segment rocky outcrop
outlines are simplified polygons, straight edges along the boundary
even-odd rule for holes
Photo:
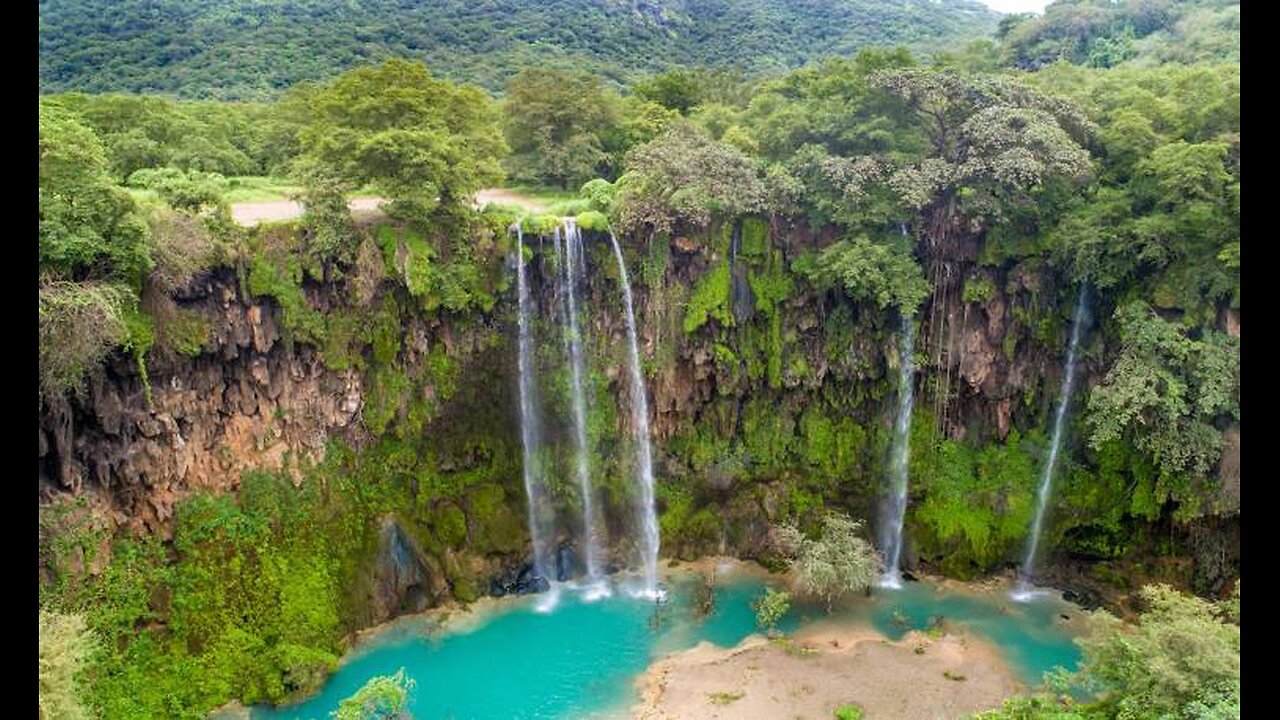
[[[420,612],[439,603],[447,593],[447,585],[440,578],[429,571],[424,554],[394,519],[387,518],[383,523],[368,604],[373,623],[377,624],[401,615]]]
[[[89,377],[83,396],[53,399],[41,409],[40,486],[43,498],[66,492],[88,494],[117,526],[138,533],[169,535],[175,502],[196,490],[233,491],[244,470],[285,470],[300,480],[300,469],[323,458],[326,440],[333,434],[360,436],[359,415],[363,399],[362,379],[357,371],[334,372],[325,367],[313,346],[282,341],[278,307],[269,299],[241,302],[234,274],[227,269],[194,279],[178,298],[182,308],[197,312],[210,329],[203,353],[193,358],[153,356],[148,368],[151,402],[146,401],[142,375],[132,359],[121,356]]]

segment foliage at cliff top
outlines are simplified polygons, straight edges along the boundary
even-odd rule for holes
[[[528,69],[515,76],[506,86],[504,128],[512,153],[505,164],[512,177],[521,180],[543,181],[566,188],[580,185],[602,173],[607,156],[602,134],[619,121],[616,97],[606,91],[600,78],[586,73],[539,69]]]
[[[131,197],[109,174],[107,152],[100,138],[73,113],[55,101],[40,102],[39,177],[39,263],[43,275],[68,280],[111,279],[130,284],[138,283],[151,265],[147,249],[147,228]]]
[[[762,211],[765,206],[765,189],[754,161],[735,147],[713,140],[705,131],[689,123],[678,123],[650,142],[635,148],[628,154],[625,181],[615,202],[617,225],[623,232],[634,232],[646,229],[650,232],[670,232],[681,222],[692,228],[706,228],[714,216],[729,217]]]
[[[355,66],[393,56],[426,62],[450,79],[500,90],[511,76],[527,68],[585,69],[615,81],[676,66],[744,67],[753,72],[786,70],[826,54],[851,54],[870,44],[904,44],[921,50],[953,47],[992,33],[998,16],[979,3],[968,0],[822,0],[806,3],[754,0],[640,3],[580,0],[516,0],[497,5],[458,0],[407,4],[381,0],[349,4],[307,0],[282,4],[224,0],[198,4],[133,0],[44,0],[40,5],[40,82],[43,93],[69,90],[162,93],[188,97],[245,100],[266,100],[298,82],[323,80]]]
[[[306,176],[328,178],[348,183],[351,190],[366,184],[391,200],[390,215],[423,223],[438,207],[464,203],[478,190],[503,178],[498,159],[506,152],[491,99],[485,92],[434,78],[423,64],[390,59],[379,65],[350,70],[327,84],[302,90],[307,120],[297,137],[304,150],[297,162]]]
[[[808,275],[819,283],[839,286],[853,300],[863,302],[873,302],[881,308],[895,307],[906,316],[912,316],[931,291],[909,249],[898,243],[890,244],[876,243],[864,237],[857,237],[850,240],[842,240],[821,251],[815,259],[803,258],[794,265],[797,272]]]

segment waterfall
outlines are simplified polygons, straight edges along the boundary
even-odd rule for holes
[[[644,594],[657,600],[661,599],[662,594],[657,585],[657,562],[660,540],[656,515],[646,393],[640,366],[631,291],[622,253],[615,236],[609,232],[618,267],[625,302],[631,381],[631,405],[633,424],[637,437],[637,473],[641,491],[638,509],[642,519],[645,581]]]
[[[1037,497],[1037,507],[1028,541],[1026,554],[1020,573],[1017,589],[1012,597],[1017,600],[1025,600],[1031,596],[1030,580],[1041,531],[1044,514],[1051,488],[1051,483],[1059,452],[1067,407],[1073,386],[1075,373],[1075,357],[1086,310],[1086,286],[1082,283],[1074,313],[1072,328],[1064,371],[1064,379],[1055,413],[1049,453],[1040,481]]]
[[[878,584],[883,587],[894,588],[902,587],[899,567],[908,484],[909,438],[914,395],[914,323],[910,316],[901,314],[900,355],[898,393],[898,407],[892,442],[889,472],[890,494],[884,506],[884,515],[881,525],[881,544],[885,554],[885,572]]]
[[[531,305],[523,247],[523,233],[517,224],[517,260],[519,319],[519,385],[523,455],[523,479],[528,500],[529,525],[533,548],[534,573],[548,582],[555,576],[548,572],[549,565],[545,539],[544,517],[547,500],[545,496],[537,454],[541,444],[538,416],[538,398],[533,366],[533,344],[531,322]]]
[[[581,237],[573,218],[564,218],[564,268],[560,276],[567,318],[566,350],[570,360],[571,374],[571,387],[577,479],[582,501],[582,513],[584,556],[588,580],[593,584],[600,584],[601,576],[598,541],[589,463],[586,411],[583,388],[583,353],[577,314],[576,285],[583,278]],[[559,227],[555,237],[559,242]]]

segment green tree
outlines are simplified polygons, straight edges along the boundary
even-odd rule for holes
[[[407,677],[403,667],[392,676],[374,676],[352,696],[341,701],[339,708],[329,715],[336,720],[410,720],[412,716],[408,709],[409,696],[415,685],[415,681]]]
[[[1090,631],[1076,640],[1085,654],[1081,669],[1073,674],[1061,670],[1046,674],[1048,692],[1032,696],[1007,699],[1001,709],[977,714],[974,720],[1163,720],[1173,718],[1189,720],[1223,720],[1240,717],[1240,628],[1230,600],[1217,604],[1177,591],[1163,584],[1143,587],[1138,594],[1144,607],[1135,624],[1125,623],[1101,609],[1090,616]],[[1079,704],[1071,694],[1072,686],[1088,689],[1095,700]]]
[[[208,173],[200,171],[183,171],[176,168],[168,167],[157,169],[143,169],[136,171],[129,176],[128,184],[132,187],[137,187],[155,190],[171,207],[189,212],[197,212],[206,207],[221,209],[226,204],[222,194],[227,188],[226,178],[216,173]]]
[[[466,205],[477,190],[502,178],[499,159],[505,150],[493,104],[485,92],[434,78],[423,64],[393,59],[379,65],[348,71],[308,94],[309,123],[298,136],[306,151],[300,159],[304,166],[324,170],[304,173],[304,179],[319,177],[338,179],[353,188],[367,185],[391,200],[388,213],[396,217],[424,224],[439,209]]]
[[[1096,617],[1100,627],[1080,641],[1086,656],[1082,673],[1109,694],[1107,700],[1121,717],[1152,718],[1186,713],[1190,706],[1220,707],[1239,703],[1240,657],[1240,626],[1224,619],[1224,608],[1197,597],[1181,593],[1165,585],[1143,587],[1140,595],[1146,608],[1132,629],[1106,614]],[[1217,713],[1195,717],[1226,717]]]
[[[778,548],[782,555],[788,558],[798,589],[807,595],[822,598],[829,613],[832,609],[834,601],[848,593],[862,591],[870,587],[881,567],[880,558],[870,543],[860,536],[862,524],[842,513],[827,511],[821,520],[819,537],[815,539],[807,536],[791,525],[783,525],[777,532]]]
[[[1189,480],[1205,480],[1221,452],[1222,438],[1214,422],[1239,419],[1239,339],[1208,330],[1197,340],[1189,337],[1184,329],[1159,317],[1144,303],[1135,300],[1118,308],[1115,315],[1123,345],[1116,359],[1103,381],[1093,389],[1088,401],[1089,445],[1100,451],[1115,440],[1130,442],[1147,456],[1159,471],[1152,499],[1157,507],[1168,497],[1184,504],[1182,512],[1195,516],[1210,509],[1204,495]]]
[[[648,227],[652,232],[671,231],[678,221],[699,229],[706,227],[714,217],[722,218],[763,211],[765,204],[765,187],[757,167],[751,158],[732,146],[713,140],[701,129],[689,123],[678,123],[652,141],[633,149],[627,156],[627,173],[619,181],[619,192],[615,203],[617,224],[623,231],[633,231]]]
[[[136,285],[151,265],[147,241],[147,228],[128,192],[114,183],[107,170],[106,152],[96,134],[66,109],[51,101],[42,100],[40,105],[39,170],[39,261],[41,274],[68,280],[112,278]]]
[[[702,94],[699,81],[693,72],[682,68],[646,78],[633,84],[632,90],[640,98],[659,104],[686,116],[692,108],[702,102]]]
[[[504,132],[512,153],[507,162],[508,171],[514,178],[537,182],[547,182],[566,188],[579,185],[598,175],[608,157],[605,145],[606,136],[615,130],[619,121],[616,95],[606,91],[599,78],[587,73],[544,69],[528,69],[514,76],[507,85],[504,103]]]
[[[850,240],[842,240],[821,251],[815,261],[805,262],[797,261],[795,268],[797,272],[808,275],[819,282],[841,287],[849,297],[857,301],[875,302],[880,308],[897,307],[904,315],[912,315],[929,294],[929,287],[918,264],[907,249],[897,244],[876,243],[864,237],[858,237]]]

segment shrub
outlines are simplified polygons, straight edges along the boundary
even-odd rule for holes
[[[771,637],[775,634],[777,624],[788,611],[790,607],[791,594],[783,591],[776,591],[771,588],[766,588],[763,594],[753,602],[751,608],[756,611],[757,626],[765,628]]]
[[[834,717],[838,720],[862,720],[864,713],[863,709],[859,706],[855,704],[848,704],[841,706],[834,711]]]
[[[97,646],[97,641],[82,615],[68,614],[42,609],[39,614],[39,715],[42,720],[77,720],[90,718],[92,715],[81,699],[83,694],[81,676]]]
[[[858,535],[861,530],[861,522],[853,520],[844,514],[828,511],[822,516],[820,537],[816,540],[805,536],[793,526],[787,525],[779,529],[778,534],[780,553],[789,557],[791,566],[796,574],[796,582],[802,592],[823,599],[829,613],[835,599],[847,593],[865,590],[874,580],[881,564],[879,557],[870,544]]]
[[[39,360],[41,392],[46,396],[59,395],[80,388],[84,376],[130,336],[124,314],[136,306],[136,296],[126,287],[108,283],[55,281],[42,284],[39,290]]]

